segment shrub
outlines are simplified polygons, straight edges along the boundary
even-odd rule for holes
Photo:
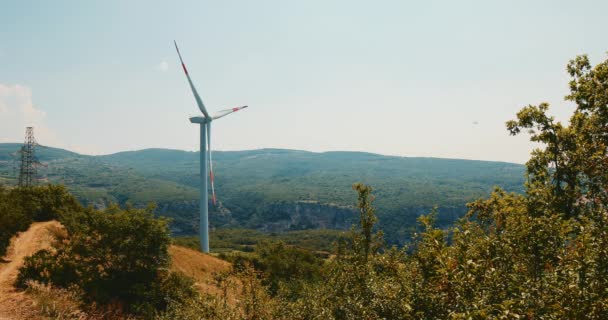
[[[320,279],[323,260],[314,255],[312,252],[287,245],[282,242],[262,241],[255,246],[255,254],[256,258],[253,262],[255,268],[263,273],[263,279],[262,283],[267,286],[271,295],[276,295],[281,287],[288,291],[290,296],[294,297],[300,289],[303,282],[314,282]]]
[[[50,319],[85,319],[87,318],[83,311],[80,309],[79,296],[77,291],[64,289],[56,289],[51,286],[32,281],[29,281],[27,285],[27,292],[32,298],[35,301],[40,313],[44,316]]]
[[[0,185],[0,256],[4,255],[12,237],[18,232],[26,230],[33,221],[46,221],[54,219],[58,219],[67,212],[75,212],[83,210],[74,197],[69,193],[65,187],[58,185],[45,185],[23,188],[6,189]]]
[[[17,188],[10,190],[9,196],[14,199],[15,203],[27,213],[35,221],[47,221],[55,219],[60,219],[63,213],[82,211],[82,207],[63,185],[44,185],[37,186]]]
[[[68,237],[51,250],[43,250],[26,259],[19,273],[17,284],[23,288],[28,280],[35,280],[45,284],[52,284],[61,288],[67,288],[75,285],[80,288],[84,302],[102,305],[120,305],[126,312],[149,316],[157,311],[165,309],[169,301],[181,301],[191,298],[196,294],[192,286],[192,281],[183,276],[168,272],[169,256],[167,251],[170,240],[166,220],[153,218],[152,208],[142,209],[127,208],[125,211],[113,206],[104,211],[97,211],[90,208],[64,216],[62,221],[67,229]]]
[[[10,242],[10,239],[18,232],[26,230],[31,222],[31,217],[25,213],[23,209],[15,203],[14,199],[10,195],[8,190],[0,186],[0,257],[5,255]]]

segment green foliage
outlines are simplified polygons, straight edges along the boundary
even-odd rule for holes
[[[374,198],[371,194],[372,188],[359,183],[354,185],[353,186],[353,190],[357,191],[358,197],[357,207],[359,210],[359,216],[360,232],[353,232],[351,237],[354,256],[363,258],[363,262],[366,262],[371,254],[375,254],[382,246],[383,242],[382,237],[382,232],[379,232],[372,236],[373,228],[377,221],[377,217],[375,215],[375,210],[372,204]]]
[[[313,283],[320,280],[323,260],[309,251],[286,245],[282,242],[275,242],[265,241],[260,243],[256,246],[254,265],[255,269],[261,271],[263,275],[263,279],[262,284],[266,285],[270,294],[275,297],[280,289],[284,290],[283,295],[288,296],[292,299],[297,297],[301,289],[304,282]]]
[[[346,228],[358,218],[352,209],[350,186],[359,181],[375,186],[381,227],[385,232],[387,242],[403,244],[415,227],[417,217],[436,205],[439,206],[438,224],[449,226],[466,212],[466,203],[489,194],[494,186],[498,185],[509,191],[522,191],[524,167],[516,164],[469,160],[397,157],[355,152],[336,152],[316,153],[292,150],[265,149],[261,150],[214,153],[216,184],[221,206],[211,209],[210,219],[213,226],[227,228],[247,228],[276,231],[299,230],[314,228]],[[101,156],[84,156],[53,148],[38,148],[38,154],[42,161],[48,162],[48,168],[41,168],[39,173],[52,182],[65,184],[82,204],[100,207],[112,202],[123,205],[129,202],[137,206],[143,206],[152,200],[158,204],[157,214],[172,217],[172,230],[178,235],[191,235],[197,233],[198,193],[198,153],[173,150],[152,149]],[[325,208],[328,215],[349,207],[347,220],[337,224],[329,218],[320,225],[316,215],[296,224],[289,223],[300,201],[317,203]],[[8,179],[14,176],[9,163],[1,161],[19,148],[16,144],[0,144],[0,177]]]
[[[440,206],[440,224],[447,226],[466,213],[465,203],[490,193],[495,184],[511,191],[522,191],[524,168],[520,165],[505,163],[449,159],[391,157],[367,153],[347,152],[316,153],[288,150],[267,149],[262,150],[235,152],[218,152],[214,154],[217,188],[223,206],[231,212],[229,219],[222,220],[223,214],[211,214],[213,225],[262,229],[270,221],[290,221],[285,205],[295,207],[297,201],[313,200],[325,205],[352,206],[350,186],[355,182],[360,181],[374,186],[379,197],[377,204],[380,214],[381,228],[387,233],[387,242],[400,243],[415,225],[416,217],[436,205]],[[165,150],[144,150],[140,152],[121,153],[109,156],[103,160],[117,166],[131,166],[138,174],[172,181],[192,187],[198,187],[198,162],[197,154]],[[346,226],[357,220],[354,214]],[[303,225],[296,228],[305,229],[312,226]],[[191,214],[197,212],[195,207]]]
[[[337,241],[345,235],[345,231],[322,229],[290,231],[279,233],[265,233],[250,229],[217,229],[210,232],[210,247],[213,248],[213,252],[223,253],[233,251],[253,252],[257,243],[268,241],[281,241],[288,245],[293,246],[311,251],[322,252],[330,252],[332,249],[332,244]],[[191,248],[195,250],[200,250],[200,244],[198,236],[182,236],[173,238],[173,242],[178,245]]]
[[[182,303],[171,303],[167,310],[158,314],[156,320],[182,319],[186,320],[190,319],[194,320],[205,319],[220,319],[224,320],[239,319],[255,320],[283,318],[285,314],[276,300],[271,298],[262,285],[258,274],[251,265],[245,264],[242,268],[216,277],[218,287],[221,293],[214,295],[206,294],[186,301]],[[239,297],[238,301],[228,302],[230,299],[229,294],[235,294]],[[233,277],[238,277],[239,286],[234,286]]]
[[[204,295],[201,297],[188,300],[183,303],[179,302],[171,302],[167,310],[159,313],[155,318],[157,320],[170,320],[179,319],[188,320],[211,319],[220,319],[225,320],[238,319],[242,319],[239,315],[239,311],[238,309],[223,303],[218,297],[211,295]]]
[[[11,238],[18,232],[26,230],[32,220],[31,216],[27,214],[21,207],[16,204],[11,192],[0,185],[0,257],[4,256],[5,254]]]
[[[336,257],[327,262],[322,281],[306,285],[298,300],[279,299],[285,312],[283,318],[296,319],[590,319],[605,319],[608,309],[608,181],[607,127],[608,123],[608,60],[592,68],[586,57],[580,57],[569,63],[568,70],[573,77],[569,99],[578,104],[569,126],[561,125],[546,115],[547,105],[525,107],[518,115],[518,120],[509,122],[506,126],[514,135],[527,128],[532,135],[532,140],[545,145],[534,152],[528,164],[528,178],[525,195],[509,193],[497,187],[489,197],[469,203],[469,213],[455,226],[447,230],[436,227],[437,211],[419,218],[420,228],[410,247],[402,250],[384,248],[379,237],[371,236],[375,220],[370,187],[355,185],[359,195],[360,228],[352,231],[349,242],[342,242],[337,248]]]
[[[562,219],[559,215],[535,217],[529,213],[524,197],[497,189],[490,198],[472,203],[469,215],[456,227],[448,231],[435,228],[433,224],[434,214],[420,218],[422,230],[417,236],[411,251],[392,249],[376,252],[365,258],[365,250],[356,251],[346,246],[340,248],[339,255],[328,262],[326,275],[323,280],[306,286],[298,300],[282,299],[283,307],[291,319],[329,318],[334,319],[502,319],[519,318],[564,319],[603,319],[608,307],[607,283],[603,266],[607,229],[589,221],[582,223]],[[351,234],[351,241],[364,238],[365,231]]]
[[[60,185],[50,185],[8,189],[0,185],[0,257],[5,254],[11,238],[18,232],[26,230],[33,221],[46,221],[59,218],[66,213],[69,213],[81,210],[81,207],[72,195],[68,192],[66,188]]]
[[[544,147],[536,149],[527,164],[528,183],[527,192],[530,196],[530,209],[539,212],[555,212],[570,217],[578,217],[584,211],[582,207],[598,206],[602,207],[608,198],[606,187],[608,183],[608,163],[606,159],[606,150],[608,146],[608,138],[606,134],[608,119],[607,103],[608,99],[608,61],[603,62],[592,68],[587,56],[579,56],[568,64],[567,70],[572,77],[570,84],[570,93],[565,99],[576,103],[577,107],[570,119],[570,124],[566,127],[547,114],[549,106],[546,102],[536,106],[529,106],[521,110],[517,115],[517,119],[507,122],[507,126],[512,135],[519,134],[522,129],[527,129],[533,141],[541,143]]]
[[[24,287],[31,280],[64,288],[76,286],[82,291],[84,301],[100,305],[119,304],[128,312],[148,316],[159,310],[165,309],[170,301],[180,301],[192,298],[195,294],[192,281],[182,276],[166,271],[169,264],[169,256],[167,251],[170,239],[166,220],[153,218],[152,208],[144,209],[129,208],[122,210],[115,205],[104,211],[99,211],[89,208],[63,216],[61,221],[67,230],[68,236],[64,239],[60,239],[53,250],[43,250],[26,259],[18,275],[17,286]]]
[[[15,189],[19,203],[22,208],[31,215],[34,221],[47,221],[55,219],[60,219],[63,214],[80,211],[82,207],[63,185],[42,185]]]
[[[218,297],[181,295],[168,299],[168,308],[158,318],[275,319],[605,319],[608,312],[608,156],[608,60],[592,68],[584,55],[570,62],[568,70],[572,77],[568,99],[578,104],[569,125],[558,124],[546,114],[549,107],[545,104],[523,108],[515,120],[507,123],[508,130],[515,135],[528,129],[532,140],[541,143],[542,147],[534,151],[528,164],[526,194],[516,194],[497,187],[489,196],[468,203],[468,214],[450,229],[439,228],[437,209],[418,219],[419,227],[409,248],[386,247],[381,232],[375,230],[377,220],[371,186],[356,184],[359,225],[351,229],[346,240],[337,241],[333,256],[321,263],[306,252],[279,242],[264,242],[257,245],[255,252],[240,256],[242,262],[233,272],[241,283],[238,303],[230,304],[225,289]],[[44,251],[28,261],[27,266],[46,266],[30,272],[32,278],[47,281],[58,252]],[[57,268],[58,274],[72,275],[70,267],[81,263],[72,258],[65,269]],[[225,288],[228,277],[218,276],[218,287]],[[183,282],[176,281],[168,287],[181,287]],[[74,222],[86,220],[75,216]]]
[[[302,299],[290,304],[290,308],[293,313],[291,317],[298,318],[307,316],[299,310],[304,310],[312,315],[322,315],[326,318],[349,319],[360,319],[385,317],[392,318],[390,313],[396,312],[400,309],[380,311],[374,304],[384,295],[393,293],[390,287],[382,287],[384,272],[390,272],[386,264],[387,260],[393,262],[395,257],[399,256],[399,252],[392,250],[387,253],[388,260],[377,258],[384,257],[379,251],[383,249],[382,232],[373,233],[373,229],[377,219],[371,204],[373,200],[371,187],[356,183],[352,188],[358,192],[357,206],[360,212],[359,227],[351,229],[348,241],[341,241],[336,248],[336,257],[330,260],[326,270],[327,276],[316,286],[310,286],[304,293]]]

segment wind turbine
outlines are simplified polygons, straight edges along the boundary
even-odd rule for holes
[[[207,172],[209,172],[209,180],[211,184],[212,194],[212,199],[214,206],[216,203],[216,196],[214,188],[214,178],[212,166],[211,137],[211,122],[234,112],[247,108],[247,106],[237,107],[218,111],[215,115],[210,116],[205,107],[191,79],[183,60],[176,42],[174,41],[175,47],[179,57],[183,69],[199,109],[204,115],[190,118],[190,122],[199,124],[200,128],[200,177],[201,181],[200,194],[200,221],[199,225],[200,241],[200,245],[203,252],[208,253],[209,251],[208,211],[208,185]]]

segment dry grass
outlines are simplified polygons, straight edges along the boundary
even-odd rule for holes
[[[222,281],[226,282],[226,276],[231,270],[231,264],[225,261],[201,252],[180,246],[173,245],[168,249],[172,259],[171,270],[179,272],[194,279],[195,285],[201,294],[207,294],[218,295],[223,293],[224,289],[222,289],[223,284],[217,282]]]
[[[51,286],[35,282],[29,282],[27,292],[34,301],[40,314],[41,315],[47,318],[59,320],[80,320],[89,319],[84,312],[80,309],[78,295],[76,292],[68,290],[53,288]]]
[[[24,258],[33,254],[42,249],[49,248],[54,238],[53,232],[61,232],[62,226],[55,221],[33,223],[28,230],[19,234],[13,238],[7,254],[3,259],[6,262],[0,263],[0,320],[9,319],[14,320],[25,319],[30,320],[41,319],[42,317],[39,313],[37,302],[29,295],[24,292],[17,291],[13,286],[17,276],[19,268],[23,265]]]
[[[69,319],[117,319],[122,318],[120,314],[102,310],[94,311],[88,310],[84,312],[80,307],[77,293],[73,290],[64,290],[37,283],[29,283],[27,291],[17,291],[13,286],[19,269],[23,264],[24,258],[33,254],[42,249],[50,248],[53,242],[66,237],[65,229],[56,221],[33,223],[28,230],[18,235],[13,239],[7,255],[0,262],[0,320],[6,320]],[[228,303],[235,303],[238,290],[242,286],[236,277],[230,275],[231,264],[227,262],[206,254],[187,248],[173,245],[168,249],[172,259],[171,270],[180,272],[194,279],[195,285],[201,294],[208,294],[221,297]]]

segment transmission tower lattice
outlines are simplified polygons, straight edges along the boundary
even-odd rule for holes
[[[34,132],[33,127],[27,127],[26,132],[24,145],[21,147],[20,154],[19,183],[18,181],[20,187],[28,187],[33,185],[36,181],[36,165],[38,162],[36,158],[35,153],[36,142],[34,136]]]

